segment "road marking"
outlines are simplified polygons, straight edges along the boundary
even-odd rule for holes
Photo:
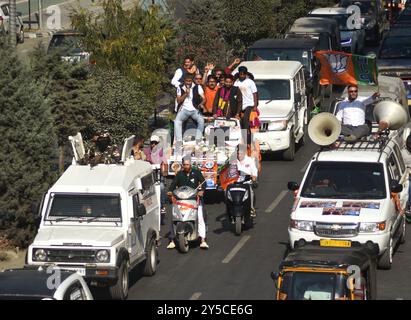
[[[307,169],[311,161],[311,158],[304,166],[300,171],[302,173],[304,173]]]
[[[265,211],[267,213],[271,213],[281,201],[285,196],[288,192],[287,190],[283,190],[276,198],[271,204]]]
[[[250,238],[252,236],[247,235],[245,236],[243,236],[237,244],[225,258],[225,259],[221,262],[226,264],[230,262],[233,258],[240,250]]]
[[[202,294],[201,292],[197,292],[193,294],[189,300],[198,300]]]

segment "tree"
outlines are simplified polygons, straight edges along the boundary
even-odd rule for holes
[[[144,135],[148,134],[149,125],[147,120],[153,112],[153,104],[151,100],[138,83],[125,76],[121,75],[118,71],[100,70],[95,75],[97,86],[96,94],[93,99],[91,111],[92,120],[87,127],[85,134],[86,138],[92,132],[108,130],[113,138],[113,142],[119,144],[128,136],[139,133]]]
[[[65,150],[68,144],[68,136],[73,135],[80,131],[85,129],[91,119],[92,98],[95,94],[95,89],[94,82],[91,76],[89,67],[83,63],[73,63],[61,61],[59,52],[47,55],[43,46],[41,45],[34,50],[31,60],[31,65],[34,77],[39,85],[43,84],[44,90],[43,94],[47,98],[54,116],[54,127],[58,138],[59,154],[59,168],[60,172],[64,171],[65,154]]]
[[[42,86],[35,82],[29,71],[19,60],[13,50],[6,48],[0,48],[0,109],[0,135],[2,139],[2,146],[0,152],[0,237],[5,236],[19,246],[26,246],[34,236],[35,231],[33,203],[38,203],[42,195],[54,180],[56,176],[53,169],[56,161],[55,151],[57,146],[57,142],[53,127],[53,117],[49,106],[44,98]]]
[[[98,66],[110,70],[117,70],[124,75],[139,83],[147,94],[153,101],[164,83],[168,81],[164,72],[166,67],[165,58],[167,42],[173,37],[173,30],[168,22],[169,17],[163,12],[159,6],[150,6],[146,11],[137,3],[131,10],[123,10],[121,0],[103,0],[99,2],[103,8],[103,13],[95,15],[84,9],[77,9],[72,12],[71,19],[73,27],[84,34],[84,45],[88,51],[92,52],[92,56]]]

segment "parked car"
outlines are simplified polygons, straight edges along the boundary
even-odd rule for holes
[[[309,13],[309,17],[317,17],[332,18],[336,20],[339,26],[341,42],[341,46],[343,50],[351,53],[355,53],[360,54],[363,52],[365,40],[365,30],[360,28],[356,29],[349,27],[348,21],[352,14],[351,12],[347,12],[346,8],[331,7],[329,8],[321,8],[313,10]]]
[[[7,35],[9,32],[9,16],[10,10],[8,1],[0,1],[0,31],[2,28]],[[24,27],[23,23],[21,19],[21,12],[17,12],[16,23],[16,34],[17,42],[20,43],[24,43]]]
[[[155,173],[148,161],[136,161],[130,156],[133,144],[133,136],[125,140],[121,160],[118,164],[100,164],[92,165],[83,163],[85,153],[81,134],[70,137],[74,154],[73,163],[47,192],[43,200],[40,212],[42,218],[38,232],[33,242],[28,248],[27,265],[32,266],[45,266],[53,264],[65,270],[78,272],[89,281],[109,288],[112,299],[124,299],[128,296],[129,282],[129,274],[138,264],[143,263],[143,274],[150,277],[156,273],[158,258],[157,246],[160,235],[160,207],[159,202],[160,184],[156,182]]]
[[[321,240],[308,243],[302,240],[294,250],[290,252],[281,263],[279,267],[279,272],[272,273],[272,277],[275,282],[277,300],[375,300],[377,295],[377,280],[376,271],[378,248],[374,245],[362,245],[355,241],[348,246],[345,240]],[[362,279],[355,278],[355,270]],[[354,278],[357,283],[353,283]]]
[[[393,77],[398,77],[402,79],[407,89],[408,105],[411,106],[411,36],[410,38],[411,30],[411,25],[409,26],[395,27],[385,36],[380,46],[377,57],[378,69],[380,74]]]
[[[360,9],[362,22],[365,28],[365,41],[372,41],[378,44],[383,35],[385,31],[389,29],[389,21],[387,20],[386,13],[384,6],[384,0],[341,0],[339,6],[346,8],[352,5],[357,5]]]
[[[285,34],[285,38],[304,38],[319,39],[319,50],[328,50],[341,51],[341,46],[340,31],[337,22],[333,19],[328,18],[308,17],[303,17],[296,20],[295,21],[288,32]]]
[[[390,269],[392,264],[394,252],[398,245],[405,242],[406,228],[405,210],[408,202],[408,172],[401,153],[402,139],[400,134],[392,135],[375,140],[371,138],[352,144],[338,142],[334,148],[326,148],[314,154],[304,175],[301,186],[294,182],[289,182],[288,189],[295,191],[295,201],[291,214],[290,224],[288,229],[291,247],[294,248],[298,242],[303,240],[307,242],[326,239],[335,240],[342,245],[343,241],[348,247],[354,242],[365,244],[372,242],[378,246],[378,266],[382,269]]]
[[[83,48],[82,39],[83,35],[80,32],[72,30],[65,30],[54,33],[49,43],[48,50],[48,54],[56,52],[60,55],[63,61],[76,62],[84,61],[90,64],[90,53],[85,51]]]
[[[245,66],[254,77],[258,92],[260,116],[260,131],[253,135],[259,141],[261,151],[266,152],[281,151],[284,159],[290,161],[294,160],[296,147],[296,143],[304,143],[308,121],[307,99],[303,67],[301,63],[296,61],[248,61],[240,63],[240,66]],[[233,72],[235,74],[237,70]]]
[[[303,65],[307,92],[309,110],[311,110],[313,104],[320,106],[323,100],[325,92],[325,87],[319,84],[319,77],[320,65],[313,53],[319,49],[319,40],[314,39],[296,38],[290,38],[286,39],[262,39],[257,41],[246,50],[245,61],[257,61],[261,60],[282,61],[298,61]]]
[[[86,282],[81,275],[74,273],[52,268],[42,268],[38,269],[10,269],[0,273],[0,300],[93,300],[92,294]]]

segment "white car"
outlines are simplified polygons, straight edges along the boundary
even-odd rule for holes
[[[282,155],[285,160],[294,160],[296,143],[304,143],[308,121],[307,99],[303,65],[299,62],[295,61],[246,61],[239,65],[247,67],[248,72],[252,73],[258,90],[260,118],[261,123],[259,132],[254,133],[254,138],[259,141],[261,152],[266,152],[281,151]],[[238,69],[233,72],[235,74]]]
[[[28,249],[27,262],[29,266],[46,266],[53,265],[65,270],[74,271],[82,275],[93,284],[108,286],[112,299],[124,299],[128,296],[129,282],[129,272],[140,263],[144,262],[144,275],[151,276],[157,272],[157,246],[159,238],[160,220],[159,187],[150,164],[144,161],[135,161],[130,157],[133,138],[126,139],[123,149],[122,163],[116,164],[99,164],[95,166],[77,164],[85,153],[80,133],[79,134],[71,139],[75,153],[75,161],[48,191],[44,198],[40,213],[42,218],[38,232],[33,242]]]
[[[358,29],[350,26],[349,22],[352,16],[352,12],[345,8],[333,7],[328,8],[321,8],[313,10],[309,13],[309,16],[314,17],[318,17],[331,18],[336,20],[339,26],[340,31],[341,47],[345,50],[352,53],[360,53],[364,50],[365,40],[365,29],[361,29],[361,25]]]
[[[10,10],[8,1],[0,1],[0,31],[3,30],[8,34],[9,30],[9,16]],[[17,42],[20,43],[24,43],[24,26],[20,16],[21,16],[21,12],[17,12],[16,23],[16,32]]]
[[[81,275],[74,273],[52,268],[41,268],[37,269],[10,269],[0,273],[0,300],[93,300],[93,297],[86,282]]]
[[[312,158],[300,186],[294,182],[289,183],[288,188],[295,191],[295,201],[292,209],[290,225],[288,229],[291,248],[299,241],[308,241],[319,240],[331,246],[350,246],[352,241],[357,241],[364,244],[371,242],[378,245],[379,251],[379,267],[385,269],[391,268],[394,250],[398,244],[405,241],[406,218],[404,214],[408,200],[408,171],[405,166],[398,142],[403,140],[398,135],[389,137],[382,141],[373,141],[359,142],[353,145],[342,142],[334,149],[330,149],[317,152]]]

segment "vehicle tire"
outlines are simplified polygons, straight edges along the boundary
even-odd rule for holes
[[[119,268],[118,275],[117,283],[109,288],[110,295],[113,300],[124,300],[126,299],[128,295],[129,283],[129,263],[127,260],[123,260]]]
[[[149,242],[147,247],[146,250],[146,258],[144,270],[143,272],[144,276],[152,276],[156,273],[158,256],[157,248],[155,243],[155,239],[153,236]]]
[[[308,140],[308,115],[306,112],[303,126],[303,135],[300,139],[299,141],[299,145],[302,146],[306,145],[306,144]]]
[[[19,34],[17,38],[17,42],[21,44],[24,43],[24,31],[25,30],[21,29]]]
[[[235,217],[235,234],[236,236],[240,236],[242,231],[242,218],[240,217]]]
[[[404,215],[403,219],[403,223],[400,237],[399,242],[400,244],[404,244],[406,241],[406,219]]]
[[[390,237],[389,244],[387,249],[381,257],[379,258],[378,265],[379,268],[385,270],[390,270],[392,265],[392,260],[394,248],[393,245],[393,241],[392,237]]]
[[[290,144],[289,148],[284,151],[282,155],[283,159],[287,161],[293,161],[295,156],[295,141],[293,133],[293,128],[291,128],[290,139]]]
[[[187,237],[182,234],[178,234],[176,239],[177,241],[177,250],[181,253],[187,253],[189,250],[189,244],[187,238]]]

